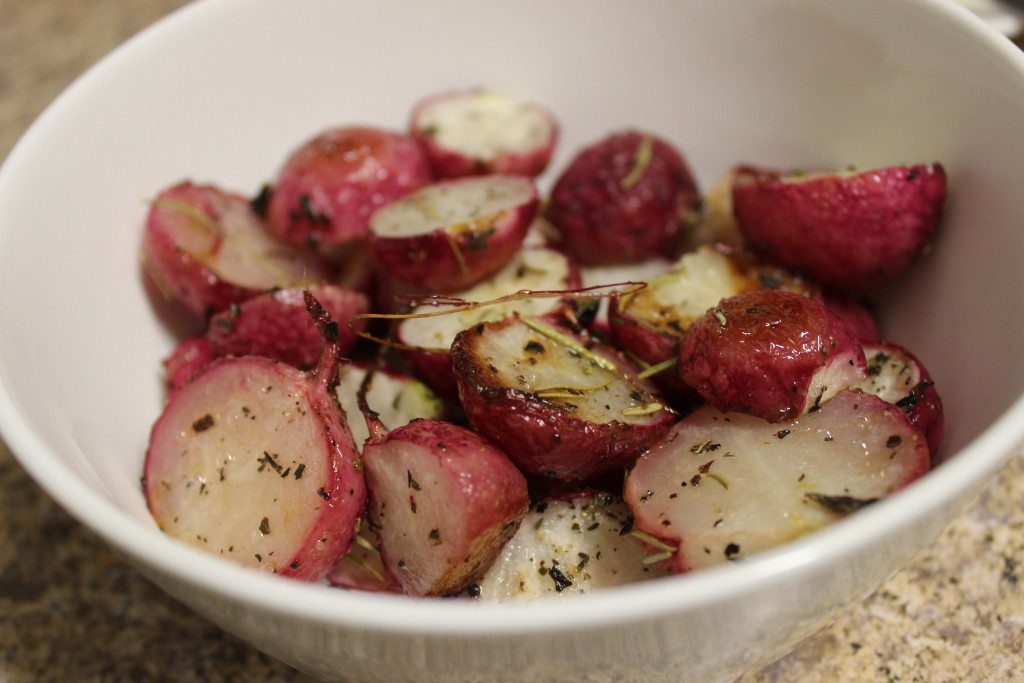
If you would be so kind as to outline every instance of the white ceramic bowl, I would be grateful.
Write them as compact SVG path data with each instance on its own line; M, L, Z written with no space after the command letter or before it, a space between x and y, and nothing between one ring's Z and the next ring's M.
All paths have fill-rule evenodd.
M765 665L874 589L944 526L1009 453L1024 432L1024 248L1024 195L1019 191L1024 150L1024 57L958 6L923 0L822 3L809 0L621 2L522 0L515 3L217 0L189 7L129 42L70 88L27 133L0 171L0 429L27 470L70 512L135 561L157 583L210 619L290 664L318 675L356 680L715 680ZM162 405L160 358L172 347L173 335L146 297L137 258L145 198L185 175L249 192L273 175L287 152L321 127L351 121L402 127L413 100L437 90L477 84L537 99L559 114L565 135L554 167L560 169L578 146L627 125L656 130L683 147L705 186L736 161L823 168L941 160L951 175L951 200L935 251L898 286L883 308L885 329L927 361L947 403L949 461L907 490L821 532L739 564L566 601L506 607L350 593L259 575L177 543L159 532L147 513L138 481L149 427Z

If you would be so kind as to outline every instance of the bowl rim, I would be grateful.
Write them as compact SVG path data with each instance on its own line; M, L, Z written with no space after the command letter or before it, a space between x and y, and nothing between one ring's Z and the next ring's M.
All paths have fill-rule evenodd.
M102 539L156 573L271 613L324 624L381 632L471 636L541 634L570 629L579 631L652 619L738 597L752 590L764 590L773 580L851 556L944 507L964 493L981 485L1010 455L1024 438L1024 395L1019 396L992 424L935 470L903 490L831 526L743 561L674 577L602 590L583 599L548 600L519 604L476 603L464 600L417 600L402 596L364 593L289 581L242 567L175 540L127 514L97 492L58 459L31 428L9 392L5 377L0 376L0 431L17 460L50 497ZM129 39L80 76L54 100L21 137L0 168L0 200L21 163L60 116L66 102L116 70L138 50L223 11L239 9L245 0L202 0L176 10ZM950 0L910 0L956 27L967 31L1024 80L1024 53L963 7Z

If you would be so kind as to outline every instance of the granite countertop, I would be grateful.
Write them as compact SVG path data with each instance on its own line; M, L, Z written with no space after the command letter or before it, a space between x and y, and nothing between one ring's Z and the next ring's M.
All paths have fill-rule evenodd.
M225 633L159 591L46 496L0 444L0 643L0 681L43 680L306 680L300 674ZM828 681L860 679L902 681L1009 680L1024 672L1024 557L1024 454L1017 454L968 509L909 565L862 603L776 664L743 681ZM180 0L93 0L81 3L58 0L0 0L0 158L4 157L30 122L71 80L124 39L184 3Z

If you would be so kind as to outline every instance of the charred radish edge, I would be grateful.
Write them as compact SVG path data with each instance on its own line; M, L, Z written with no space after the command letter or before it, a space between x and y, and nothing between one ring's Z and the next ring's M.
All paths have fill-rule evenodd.
M629 465L643 449L670 428L675 416L649 384L637 379L634 368L614 349L596 344L557 325L514 314L502 321L479 324L457 335L451 349L461 402L473 428L501 448L523 471L570 480L584 480Z
M421 101L414 107L410 125L411 133L424 147L436 176L440 178L451 178L492 173L502 173L537 177L549 164L558 136L558 127L553 115L546 109L537 104L519 101L485 90L470 90L441 93ZM528 146L510 144L509 110L528 113L529 134L538 129L542 136L535 135ZM468 125L478 144L483 139L485 149L452 140L457 136L451 131L456 130L466 137L463 128ZM440 107L455 108L444 122L437 121ZM491 124L489 131L480 131L480 120ZM506 110L495 116L495 105L500 105ZM461 121L452 121L452 113L463 115ZM482 103L491 105L490 109L481 106L473 107Z
M349 322L349 329L359 336L379 344L402 350L447 353L450 349L415 346L376 336L364 330L357 330L352 326L355 321L366 319L399 320L438 317L480 308L524 299L545 298L585 299L631 294L647 286L645 282L623 282L569 290L520 290L514 293L483 302L474 302L443 295L431 295L409 299L409 306L448 306L445 310L419 313L402 313L398 314L368 313L354 315ZM602 293L598 291L612 287L632 287L625 292L616 291Z
M526 600L579 593L656 578L670 573L663 562L653 562L644 542L628 530L633 523L631 513L620 497L609 492L578 489L561 495L547 497L534 503L516 534L506 545L492 566L467 594L485 601Z
M844 515L900 489L929 471L929 453L925 439L900 410L872 395L844 390L815 412L785 423L772 423L741 413L723 413L707 405L683 419L658 443L641 456L627 477L624 496L632 511L641 539L660 549L673 571L682 572L739 559L819 529Z
M929 373L919 359L903 347L893 342L884 341L865 345L864 350L867 361L867 378L854 387L894 404L904 412L912 424L922 432L927 440L934 465L940 461L940 448L944 432L944 412L941 398ZM879 381L891 378L884 384Z
M463 290L484 279L504 266L518 250L535 215L540 200L532 180L523 177L498 175L450 180L426 186L377 210L370 218L369 240L379 265L393 278L433 292L450 292Z
M446 422L419 419L385 434L380 440L368 442L363 451L370 496L370 519L380 534L382 559L386 568L409 595L439 595L457 592L485 572L508 539L515 533L529 505L525 479L504 454L474 432ZM366 418L379 431L376 416Z

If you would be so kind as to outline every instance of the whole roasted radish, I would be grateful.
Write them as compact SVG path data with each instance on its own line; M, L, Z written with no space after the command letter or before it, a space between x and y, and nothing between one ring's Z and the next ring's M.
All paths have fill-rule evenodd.
M648 287L635 293L612 299L609 311L613 339L618 347L651 365L657 365L676 358L680 338L687 328L721 300L745 292L772 289L796 292L811 296L820 296L817 289L785 270L755 258L742 250L724 245L706 245L686 254L665 273L648 281ZM677 394L688 393L674 372L665 371L655 376L660 385Z
M564 248L584 265L627 263L674 255L678 250L687 229L700 207L701 199L689 168L680 153L667 142L650 134L632 131L612 135L584 149L561 175L554 186L545 216L559 230Z
M274 288L283 288L315 283L326 275L315 260L280 243L267 233L262 221L244 197L226 192L212 186L183 182L164 190L153 200L146 223L142 249L142 259L147 271L165 295L179 301L194 314L204 317Z
M668 574L664 564L651 562L643 544L628 532L632 524L631 512L619 497L603 491L585 491L561 497L543 500L532 505L518 531L506 545L492 566L476 584L471 593L483 600L496 601L530 600L549 596L582 594L598 589L642 581Z
M339 354L335 343L327 345L315 372L306 373L284 364L252 356L221 359L175 394L152 429L142 483L150 511L160 528L175 538L248 566L308 581L321 580L348 549L366 500L365 486L352 436L333 396ZM316 312L327 336L336 336L337 328L320 309Z
M430 182L432 177L425 154L417 143L407 136L373 127L344 127L324 131L295 151L285 163L272 190L267 207L267 222L272 232L287 243L306 248L311 247L334 259L340 258L367 236L369 218L376 209Z
M371 437L362 452L370 498L370 520L379 535L383 565L409 595L439 595L457 592L485 572L508 539L514 535L528 507L527 481L503 453L472 431L446 422L419 419L388 433L372 412L365 412Z
M681 340L677 365L679 377L711 405L723 411L736 411L758 416L770 422L789 420L813 410L842 390L854 385L865 377L865 360L861 344L849 327L822 303L791 292L769 290L742 294L723 300L687 328Z
M581 480L628 466L642 450L668 430L676 414L659 401L650 383L638 379L634 367L614 349L594 344L564 328L540 320L515 316L493 323L480 323L460 333L450 348L461 402L472 427L498 446L524 471L567 480Z
M558 128L553 115L541 106L513 99L491 91L475 90L447 92L427 98L416 105L411 116L410 133L425 148L436 178L450 178L495 173L528 176L538 176L548 164L558 138Z
M210 319L206 337L218 355L257 355L288 363L300 369L312 367L321 354L324 346L323 339L306 310L302 288L289 288L261 295L219 313ZM348 353L357 337L347 324L352 316L368 311L368 302L364 295L326 283L308 288L341 327L336 341L340 354ZM358 320L353 323L354 329L363 329L366 321Z
M929 452L925 439L898 408L869 394L844 390L815 411L790 422L772 423L741 413L723 413L707 405L683 419L657 444L641 457L627 477L624 496L635 518L635 528L648 535L652 546L677 571L687 571L745 557L816 530L859 508L900 489L929 470Z
M452 180L427 186L376 211L370 219L370 240L376 259L388 276L434 293L444 293L464 289L492 274L505 265L518 250L535 215L539 199L532 181L521 176L493 175Z
M941 399L929 373L922 363L906 349L892 342L879 342L863 346L867 363L867 377L852 387L875 395L903 410L910 422L924 434L934 461L939 451L944 431L944 413Z
M454 312L444 316L404 319L397 328L396 337L399 343L413 348L406 352L406 357L417 375L444 397L452 397L457 393L449 350L457 334L461 331L481 322L499 320L515 312L534 317L552 314L564 307L564 302L557 298L524 298L500 304ZM468 289L453 295L457 299L474 302L488 301L523 290L540 291L567 290L579 285L579 273L564 255L552 249L536 248L522 250L497 273ZM425 314L445 308L428 305L423 305L414 309L413 314Z
M883 167L865 172L785 174L770 170L745 167L738 171L733 186L733 211L748 244L784 266L800 270L821 284L840 291L857 292L872 288L903 271L920 251L935 229L942 214L946 191L946 176L941 164Z

